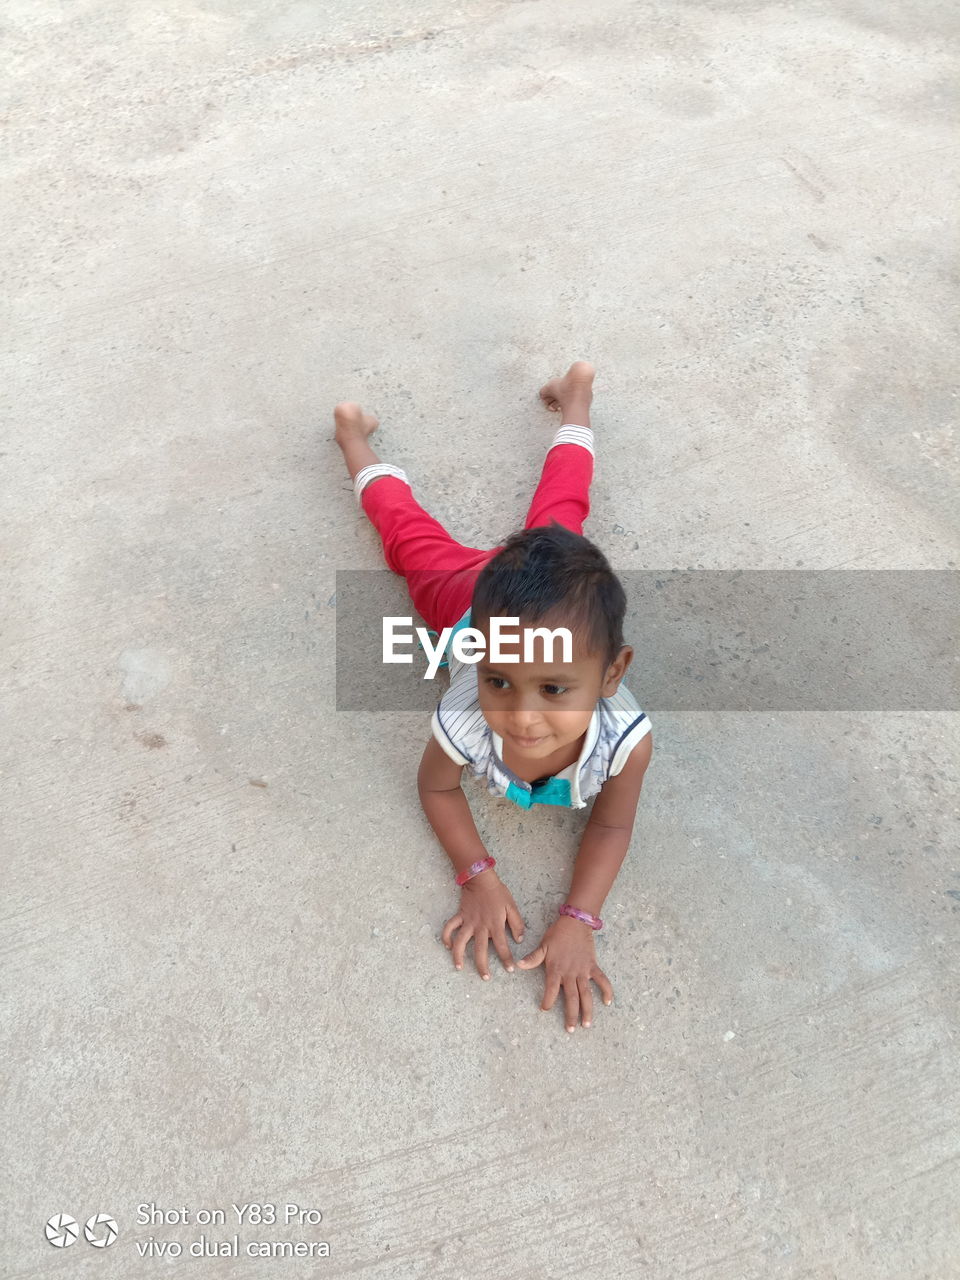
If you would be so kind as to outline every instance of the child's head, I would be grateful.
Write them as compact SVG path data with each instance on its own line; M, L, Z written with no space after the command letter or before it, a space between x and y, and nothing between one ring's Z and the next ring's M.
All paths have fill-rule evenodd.
M622 630L626 601L622 586L599 549L587 539L553 522L514 534L478 575L471 607L471 625L483 633L488 643L477 670L480 707L489 726L510 744L514 754L533 760L547 757L580 738L588 726L598 699L615 693L634 653L624 644ZM511 650L524 658L524 630L535 626L551 629L566 627L572 634L572 661L564 662L559 643L551 656L542 637L532 637L532 661L495 662L490 653L490 619L496 617L519 618L520 645Z

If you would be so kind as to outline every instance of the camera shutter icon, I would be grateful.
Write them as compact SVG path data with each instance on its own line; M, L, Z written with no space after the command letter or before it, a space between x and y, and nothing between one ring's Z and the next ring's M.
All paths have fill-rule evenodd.
M104 1212L88 1218L84 1226L84 1234L87 1241L96 1248L105 1248L113 1244L117 1238L118 1230L116 1221Z
M45 1235L48 1242L55 1247L64 1248L74 1243L79 1235L79 1227L77 1221L70 1216L62 1213L50 1218L45 1225Z

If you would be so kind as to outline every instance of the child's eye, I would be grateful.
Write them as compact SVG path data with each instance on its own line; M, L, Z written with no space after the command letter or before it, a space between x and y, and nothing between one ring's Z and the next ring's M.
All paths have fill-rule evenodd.
M496 676L490 676L485 678L485 683L498 690L508 688L508 682L504 678Z
M544 693L550 696L555 696L560 695L568 691L566 687L555 684L547 684L542 687Z

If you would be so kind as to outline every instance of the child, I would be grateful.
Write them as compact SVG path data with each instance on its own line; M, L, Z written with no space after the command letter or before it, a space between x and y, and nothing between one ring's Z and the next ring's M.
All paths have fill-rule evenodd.
M545 964L544 1010L550 1010L563 987L567 1031L592 1024L592 978L610 1005L613 987L595 960L594 931L602 927L599 914L628 850L644 774L652 754L650 721L621 681L634 653L621 636L626 603L623 588L599 550L582 535L595 454L589 417L594 367L577 360L564 377L551 380L538 393L551 411L561 411L561 425L548 452L524 529L491 551L461 546L415 502L404 471L379 461L367 442L379 421L350 401L335 406L336 435L362 507L380 534L388 567L406 578L414 605L432 629L474 627L486 643L479 663L450 660L451 685L438 704L418 775L419 794L427 818L454 867L461 892L459 912L447 921L442 936L459 970L471 936L478 973L489 980L488 940L509 972L514 968L505 930L508 923L516 941L523 941L523 918L481 842L461 786L462 768L486 780L488 790L527 809L540 802L580 808L597 796L577 854L568 899L536 948L517 962L522 970ZM493 660L490 643L492 618L512 619L519 661ZM571 632L572 652L559 661L536 625Z

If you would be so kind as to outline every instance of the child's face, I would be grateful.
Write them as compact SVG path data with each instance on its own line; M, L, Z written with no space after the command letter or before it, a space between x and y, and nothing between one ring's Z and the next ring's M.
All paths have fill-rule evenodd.
M477 665L479 703L487 724L509 745L513 755L532 761L545 758L579 740L588 728L599 697L613 696L633 656L633 649L625 645L610 665L605 655L591 650L574 630L571 662L561 662L561 645L556 644L550 663L543 637L530 636L532 661L498 662L491 661L489 625L483 621L476 624L486 638L485 655ZM552 628L555 624L542 620L534 625L522 622L510 630L520 633L520 643L509 650L523 656L525 632L534 626Z

